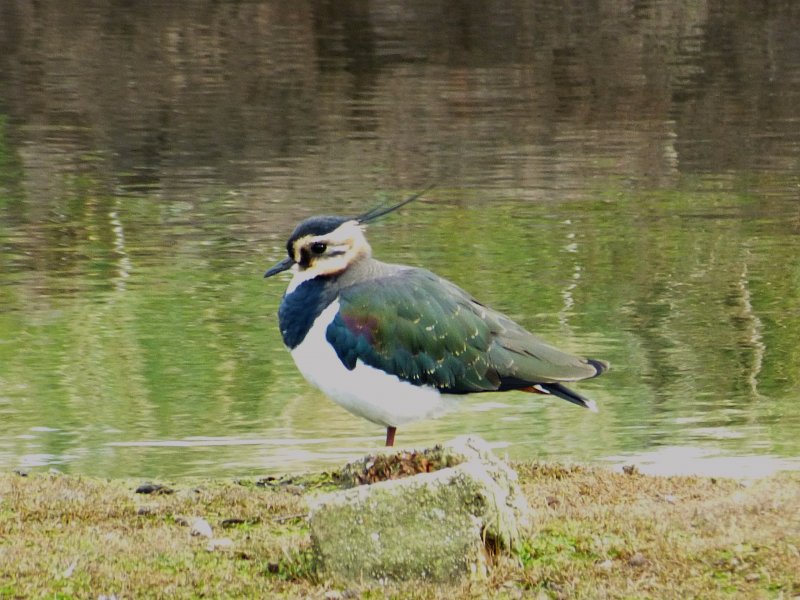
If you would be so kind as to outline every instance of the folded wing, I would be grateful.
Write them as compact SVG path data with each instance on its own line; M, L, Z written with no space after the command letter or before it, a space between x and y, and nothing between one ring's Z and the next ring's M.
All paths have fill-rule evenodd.
M529 388L533 385L575 381L596 376L608 367L604 362L575 356L557 349L524 329L509 318L480 304L462 289L426 270L409 268L385 277L355 284L340 291L340 310L326 331L327 338L346 367L352 370L359 361L415 384L432 386L444 393L456 394Z

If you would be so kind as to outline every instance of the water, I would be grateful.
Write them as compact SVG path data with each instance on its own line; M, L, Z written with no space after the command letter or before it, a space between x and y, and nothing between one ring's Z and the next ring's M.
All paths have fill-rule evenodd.
M612 372L577 387L600 404L599 415L539 397L516 393L468 398L459 413L399 429L398 444L423 446L469 432L483 436L512 458L541 458L609 464L635 463L648 471L756 475L800 466L800 236L800 13L792 2L652 2L563 7L563 3L267 3L5 4L0 9L0 467L144 477L265 474L331 466L380 446L384 431L343 411L302 381L280 341L275 314L286 280L261 280L264 269L283 257L285 238L298 220L317 213L355 214L435 182L425 199L371 227L368 234L379 259L428 266L567 350L611 360Z

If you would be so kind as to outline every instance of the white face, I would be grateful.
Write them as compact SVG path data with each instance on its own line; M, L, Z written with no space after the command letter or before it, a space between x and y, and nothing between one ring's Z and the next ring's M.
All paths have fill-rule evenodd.
M291 291L301 283L321 275L332 275L344 271L354 260L371 255L371 249L364 235L362 227L355 219L344 223L329 233L318 235L309 235L296 239L292 245L292 257L295 262L292 268L294 276L287 293Z

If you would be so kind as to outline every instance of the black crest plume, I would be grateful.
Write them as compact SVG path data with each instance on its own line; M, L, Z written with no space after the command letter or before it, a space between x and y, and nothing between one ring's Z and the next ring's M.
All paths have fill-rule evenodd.
M396 204L386 207L384 202L355 218L356 221L361 224L371 222L383 216L396 210L417 199L436 186L432 184Z

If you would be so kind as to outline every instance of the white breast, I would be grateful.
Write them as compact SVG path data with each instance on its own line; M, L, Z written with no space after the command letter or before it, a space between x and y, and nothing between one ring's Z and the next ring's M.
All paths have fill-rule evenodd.
M339 309L339 302L335 301L321 313L301 344L290 352L298 368L307 380L348 411L375 423L386 426L397 426L417 420L437 416L452 407L457 402L454 397L440 394L435 388L427 386L416 386L363 363L359 360L352 371L346 368L326 339L326 329L335 317Z

